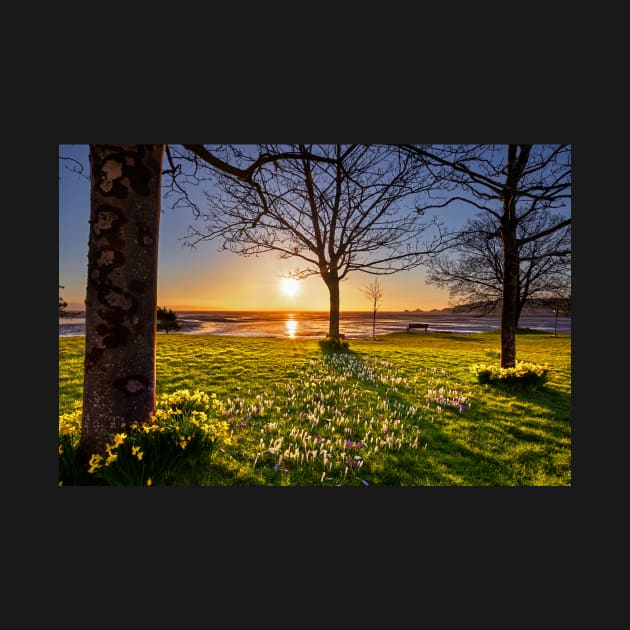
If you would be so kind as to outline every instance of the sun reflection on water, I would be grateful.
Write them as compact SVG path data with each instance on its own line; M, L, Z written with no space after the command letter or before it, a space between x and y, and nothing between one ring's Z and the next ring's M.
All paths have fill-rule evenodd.
M294 319L289 319L285 321L285 325L287 332L287 333L290 338L294 338L296 334L298 326L298 321Z

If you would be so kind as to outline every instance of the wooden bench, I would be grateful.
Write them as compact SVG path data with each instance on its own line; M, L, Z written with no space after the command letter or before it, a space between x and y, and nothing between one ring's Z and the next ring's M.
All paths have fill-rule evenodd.
M407 328L407 332L411 332L412 329L419 329L423 328L426 333L429 326L429 324L425 323L409 323Z

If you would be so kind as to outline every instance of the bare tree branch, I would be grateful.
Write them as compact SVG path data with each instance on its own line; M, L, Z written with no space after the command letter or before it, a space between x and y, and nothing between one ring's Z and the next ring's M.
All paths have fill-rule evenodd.
M246 256L275 252L282 258L294 258L306 264L293 273L297 277L320 274L331 294L331 336L338 335L339 281L355 270L375 274L389 274L415 267L444 247L440 222L425 221L421 212L416 211L419 199L423 201L436 181L418 161L392 147L361 145L258 145L241 149L228 147L211 151L203 145L184 145L195 157L204 159L213 170L212 181L216 190L206 192L208 207L199 216L203 225L191 225L185 240L192 247L205 240L220 240L224 249ZM433 239L420 240L430 229Z

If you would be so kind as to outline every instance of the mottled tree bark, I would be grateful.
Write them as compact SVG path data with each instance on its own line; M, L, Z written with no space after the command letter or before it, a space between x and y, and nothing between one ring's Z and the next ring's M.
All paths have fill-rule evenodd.
M86 301L86 328L82 430L79 448L79 460L84 466L92 454L102 452L106 442L113 433L126 430L131 423L147 421L155 411L155 352L157 297L157 266L161 189L161 174L164 145L90 145L91 202Z

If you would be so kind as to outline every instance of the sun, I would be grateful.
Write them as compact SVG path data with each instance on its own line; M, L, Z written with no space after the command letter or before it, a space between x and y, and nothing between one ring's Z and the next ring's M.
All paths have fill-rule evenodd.
M299 293L300 287L298 280L291 278L282 278L280 281L280 289L283 294L288 297L295 296Z

